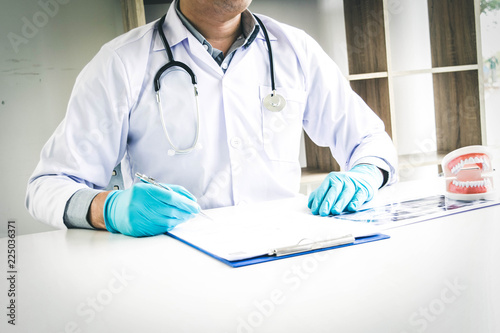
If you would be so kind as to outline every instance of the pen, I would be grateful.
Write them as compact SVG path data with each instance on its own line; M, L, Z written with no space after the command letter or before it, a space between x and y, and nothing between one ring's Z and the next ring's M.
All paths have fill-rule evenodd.
M145 175L138 172L137 173L136 171L135 176L144 182L156 186L161 187L169 191L173 191L170 187L164 184L160 183L153 178L150 177ZM200 211L199 214L208 219L213 220L209 216L204 213L205 212Z

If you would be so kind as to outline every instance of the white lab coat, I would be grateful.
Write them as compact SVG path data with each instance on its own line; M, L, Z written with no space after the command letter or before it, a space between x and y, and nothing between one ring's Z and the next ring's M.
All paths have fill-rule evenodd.
M189 154L169 156L167 152L171 148L162 129L153 86L154 75L167 61L166 53L152 23L133 30L107 43L78 76L68 105L66 117L43 148L40 161L28 184L26 203L31 214L40 221L64 229L63 216L66 202L80 188L102 189L108 184L113 168L121 161L126 188L137 181L132 175L138 171L165 183L182 185L196 196L203 209L293 196L298 192L300 180L299 150L302 127L319 146L329 146L340 165L347 170L361 161L376 164L390 173L389 184L395 181L396 157L395 150L380 120L352 90L336 66L315 41L303 32L260 15L269 32L273 50L277 91L287 99L287 105L282 112L270 112L262 106L262 99L271 92L268 52L262 30L251 45L236 52L225 74L203 47L182 24L171 5L163 28L176 60L186 63L197 74L199 94L200 116L199 148ZM173 143L187 148L193 140L196 121L192 86L181 72L175 71L163 78L161 91L167 127Z

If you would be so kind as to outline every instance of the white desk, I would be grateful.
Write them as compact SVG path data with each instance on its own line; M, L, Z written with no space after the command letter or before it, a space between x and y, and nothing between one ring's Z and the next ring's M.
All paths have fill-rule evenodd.
M16 317L16 328L7 324L7 279L1 278L0 289L2 314L0 332L184 332L408 332L498 332L500 326L500 206L488 208L390 230L391 239L239 268L232 268L184 244L166 236L138 239L102 232L77 230L49 232L18 237ZM0 240L2 270L6 273L6 238ZM383 195L395 195L396 188L386 190Z

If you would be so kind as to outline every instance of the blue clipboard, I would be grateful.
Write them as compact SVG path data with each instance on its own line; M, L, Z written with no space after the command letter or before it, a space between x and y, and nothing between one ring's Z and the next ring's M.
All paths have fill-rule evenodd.
M286 255L280 256L268 255L264 255L240 260L230 261L213 254L177 236L167 232L167 235L184 243L216 259L234 268L252 265L267 262L288 258L307 254L335 249L354 245L363 244L370 242L377 241L390 238L390 236L383 234L377 234L369 236L355 238L354 242L351 243L328 247Z

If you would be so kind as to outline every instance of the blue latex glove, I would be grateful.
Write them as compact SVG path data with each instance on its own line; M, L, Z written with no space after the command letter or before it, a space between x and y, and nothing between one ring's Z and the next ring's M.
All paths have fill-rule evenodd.
M339 214L345 210L352 212L357 211L362 204L372 199L375 192L382 185L383 179L382 173L376 166L368 164L360 164L353 167L349 172L331 172L316 190L311 193L309 197L308 206L314 215L326 216L331 214L335 215Z
M172 229L177 225L191 218L196 214L200 212L200 208L194 196L181 186L169 185L172 191L156 186L144 183L138 183L126 190L120 190L109 193L105 201L103 213L106 227L107 230L113 233L120 233L135 237L150 236L164 233Z

